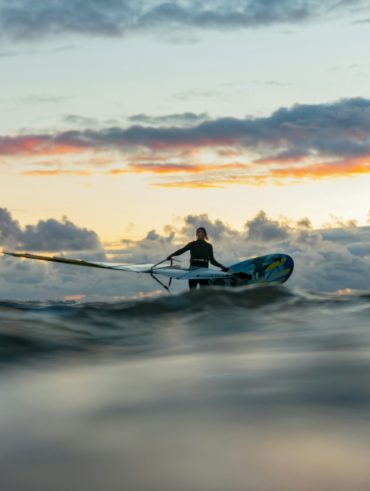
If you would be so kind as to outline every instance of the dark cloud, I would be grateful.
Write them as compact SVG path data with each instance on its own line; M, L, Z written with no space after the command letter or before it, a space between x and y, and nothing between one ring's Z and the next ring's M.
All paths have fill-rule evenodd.
M113 250L109 252L117 257L113 261L118 260L122 262L139 263L146 263L157 262L167 256L173 247L176 230L169 226L166 231L161 234L154 229L150 230L144 238L136 241L124 239L121 242L124 247L123 250Z
M223 90L198 89L191 89L193 90L188 90L175 93L172 96L172 98L183 101L193 101L198 98L202 99L207 98L222 98L230 92ZM233 90L233 94L235 94L235 90Z
M122 36L139 31L150 31L163 32L163 28L174 30L185 30L191 28L231 30L237 28L247 28L280 24L295 24L317 19L324 19L353 14L353 8L365 6L361 14L366 20L368 13L366 0L354 0L350 3L333 0L210 0L204 3L197 0L179 0L175 1L151 0L142 1L130 0L50 0L46 2L42 0L19 0L12 2L0 0L0 30L2 37L14 40L38 40L44 37L65 34L74 34L108 36Z
M173 126L190 126L195 125L210 119L209 115L206 113L202 113L198 114L190 112L184 112L186 113L164 115L162 116L154 116L143 114L139 114L128 117L129 121L135 124L140 124L156 126L164 126L168 125Z
M8 246L12 247L17 245L21 239L22 231L17 221L13 219L9 211L4 208L0 208L0 246Z
M62 221L51 219L39 221L36 225L27 225L23 232L22 241L22 248L27 250L48 251L79 250L89 250L100 249L100 242L96 233L85 228L80 228L64 217Z
M74 224L65 217L60 221L53 219L41 220L35 225L28 225L24 228L20 227L19 223L13 219L8 209L0 208L0 247L11 247L23 250L38 251L56 251L101 250L101 245L97 234L93 231L79 227Z
M160 238L160 237L157 232L153 229L154 230L149 231L146 237L146 240L156 240Z
M194 238L195 231L198 227L202 227L206 228L208 234L216 240L225 239L230 239L233 237L234 233L231 228L220 220L213 221L209 218L207 214L202 214L198 215L187 215L184 219L184 225L181 229L181 235L187 238L192 239Z
M367 242L354 242L350 244L347 245L347 249L355 256L359 256L365 258L370 258L370 243L369 241Z
M260 211L254 218L246 223L246 227L248 231L248 237L252 240L257 240L270 242L273 241L285 239L289 236L290 227L283 223L269 219L264 211Z
M370 257L370 227L359 227L355 225L350 226L345 226L322 230L320 233L324 239L341 245L349 250L355 256Z
M80 126L86 127L91 126L98 126L99 121L95 118L88 117L77 115L72 114L68 114L63 117L63 121L68 124L74 124Z

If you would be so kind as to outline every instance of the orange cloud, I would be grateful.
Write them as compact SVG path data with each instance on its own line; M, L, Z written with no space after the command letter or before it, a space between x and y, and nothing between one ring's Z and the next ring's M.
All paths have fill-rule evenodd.
M271 176L281 178L287 177L300 178L308 178L319 179L329 177L342 177L361 174L370 174L370 156L366 156L346 161L334 162L312 164L304 167L293 167L293 166L285 168L274 169L270 171Z
M176 181L174 180L152 184L156 187L169 188L190 188L194 189L213 188L223 188L230 185L243 185L260 186L265 185L268 181L265 175L252 175L248 176L228 175L223 174L218 176L216 175L212 176L212 178L187 180L183 181Z
M130 164L128 168L124 169L114 169L108 172L108 174L113 175L129 173L146 173L161 174L184 173L190 173L195 174L200 173L204 173L212 171L220 171L240 169L246 169L247 165L246 164L238 163L213 165L205 164L172 164Z
M239 175L227 175L227 173L212 176L212 179L180 181L172 181L153 184L158 187L169 188L218 188L233 185L249 185L253 186L270 185L284 185L284 180L291 178L300 180L307 179L316 179L342 177L347 177L365 174L370 174L370 157L366 156L346 161L312 164L301 167L290 166L285 168L265 169L263 173L259 174ZM250 166L247 172L251 172ZM264 169L258 168L260 171Z
M160 176L182 174L190 176L188 180L174 180L152 184L157 187L170 188L219 188L234 185L260 186L267 185L283 185L289 180L320 179L327 178L344 177L353 175L370 174L370 155L353 159L320 163L309 163L305 165L300 164L296 166L283 167L281 161L273 163L280 166L272 169L271 165L241 163L211 164L201 163L197 164L175 163L130 163L126 168L106 170L105 174L113 176L124 174L151 174ZM88 176L92 174L90 170L67 169L59 168L57 169L36 169L24 171L20 175L31 176ZM204 179L196 179L196 175L204 175ZM210 176L205 175L210 172Z
M66 141L58 141L49 136L41 135L39 136L27 136L9 137L1 138L0 145L0 154L10 156L27 154L28 155L52 155L72 153L82 152L88 150L88 148Z
M21 173L21 175L30 176L51 176L66 175L83 176L87 176L91 175L91 173L87 171L79 170L74 170L52 169L42 170L34 169L36 170L25 171Z
M209 188L207 189L218 188L222 188L225 186L221 183L217 182L211 182L203 181L205 182L191 181L184 181L186 182L179 181L181 182L177 181L176 182L172 182L162 183L153 184L153 186L157 187L166 188L185 188L198 189L202 189Z

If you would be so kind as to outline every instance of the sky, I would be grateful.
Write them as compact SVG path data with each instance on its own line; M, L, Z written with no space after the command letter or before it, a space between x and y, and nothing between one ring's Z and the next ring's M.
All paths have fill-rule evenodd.
M192 237L193 230L184 229L191 220L216 228L212 241L222 257L227 237L238 237L237 255L245 258L252 247L242 242L248 238L258 252L264 248L248 231L248 223L264 215L265 222L289 228L289 248L301 231L301 223L309 223L309 235L319 234L326 248L329 230L352 231L347 252L353 256L353 243L361 243L361 260L367 260L365 254L370 205L370 60L368 56L370 17L369 1L307 0L185 0L181 1L141 0L19 0L15 2L0 0L0 61L1 79L0 112L0 246L23 250L68 253L134 259L155 257L160 242L171 248ZM339 289L344 285L332 284L311 284L312 288ZM338 247L345 247L336 234L328 241ZM218 225L233 233L225 236L217 235Z

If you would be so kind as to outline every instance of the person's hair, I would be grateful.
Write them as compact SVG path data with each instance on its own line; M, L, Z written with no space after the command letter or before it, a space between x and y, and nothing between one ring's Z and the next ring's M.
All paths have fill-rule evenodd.
M205 234L205 237L208 241L208 235L206 229L203 227L198 227L196 230L196 232L201 231Z

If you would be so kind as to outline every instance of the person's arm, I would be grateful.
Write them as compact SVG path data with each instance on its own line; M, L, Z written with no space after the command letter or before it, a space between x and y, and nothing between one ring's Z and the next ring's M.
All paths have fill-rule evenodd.
M184 246L183 248L179 249L173 253L168 256L167 259L169 259L174 256L178 256L190 250L192 242L191 244L191 242Z
M211 245L210 262L211 264L220 268L224 271L228 271L228 268L219 263L214 257L213 250L213 246Z

